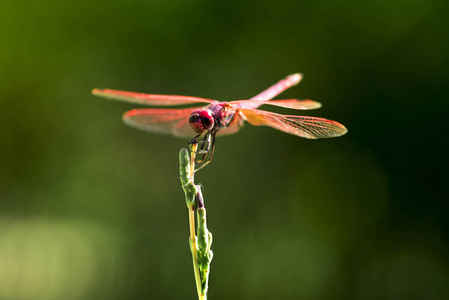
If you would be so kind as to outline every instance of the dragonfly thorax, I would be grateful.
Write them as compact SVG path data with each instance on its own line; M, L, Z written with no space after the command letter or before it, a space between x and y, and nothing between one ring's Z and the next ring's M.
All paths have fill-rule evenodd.
M219 131L219 129L227 127L231 122L237 110L226 102L213 102L209 107L209 109L212 113L215 119L215 130Z
M202 108L204 109L198 109L193 111L189 117L189 121L190 125L195 132L199 134L203 133L205 131L211 131L214 126L214 117L212 112L208 109Z

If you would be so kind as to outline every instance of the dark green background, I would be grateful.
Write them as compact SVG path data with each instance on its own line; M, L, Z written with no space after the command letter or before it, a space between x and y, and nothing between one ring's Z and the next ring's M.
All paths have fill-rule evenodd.
M178 177L178 151L188 141L134 130L121 122L121 113L136 106L92 97L91 88L111 88L151 93L188 95L224 100L250 98L290 73L301 72L306 76L300 85L285 92L281 98L310 98L323 103L323 109L304 113L336 120L346 125L350 132L343 138L309 141L264 127L245 126L238 134L218 139L214 161L195 176L203 184L210 230L215 235L209 299L440 299L449 298L449 259L447 131L448 87L448 4L444 0L354 1L244 1L130 0L94 1L19 0L2 2L0 19L0 299L196 299L188 239L187 212Z

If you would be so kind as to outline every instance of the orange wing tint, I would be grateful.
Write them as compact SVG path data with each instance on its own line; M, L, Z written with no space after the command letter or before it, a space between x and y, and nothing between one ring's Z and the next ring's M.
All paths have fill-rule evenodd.
M286 115L282 115L270 112L252 109L238 109L246 121L255 126L269 126L284 132L305 138L313 139L337 137L345 134L347 130L343 125L337 122L321 118L302 116Z

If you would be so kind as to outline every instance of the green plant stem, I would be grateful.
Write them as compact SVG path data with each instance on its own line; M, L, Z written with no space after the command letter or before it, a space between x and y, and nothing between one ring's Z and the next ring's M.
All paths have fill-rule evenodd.
M207 227L206 216L206 211L202 197L201 190L199 190L197 194L197 201L198 205L197 210L197 221L198 249L197 253L199 265L199 270L202 282L202 294L207 295L209 275L210 271L210 265L213 255L211 248L212 240L212 235L209 231Z
M203 206L201 212L198 216L198 233L201 229L201 236L197 238L195 230L195 212L197 212L197 197L201 197L201 203L203 203L200 187L194 184L193 179L195 158L196 144L192 145L191 157L189 159L189 153L187 149L181 149L179 154L180 170L180 180L185 194L185 198L189 213L189 227L190 235L189 240L192 257L195 279L198 296L199 300L207 300L206 292L207 292L209 268L210 261L212 257L212 252L210 251L211 235L207 229L205 218L205 210ZM206 243L205 242L205 236L207 236ZM198 254L200 251L200 257Z
M199 270L198 259L198 254L197 256L198 250L197 241L195 233L194 209L194 208L191 209L189 209L189 219L190 237L189 239L190 243L190 247L192 255L193 265L196 285L198 296L200 300L206 299L206 295L202 293L202 282Z

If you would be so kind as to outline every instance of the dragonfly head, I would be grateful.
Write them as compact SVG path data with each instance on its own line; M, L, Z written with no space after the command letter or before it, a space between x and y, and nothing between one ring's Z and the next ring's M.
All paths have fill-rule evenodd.
M210 131L214 126L214 119L213 115L211 111L207 109L197 109L192 112L190 116L189 121L190 125L196 133L200 134L204 132L205 131Z

